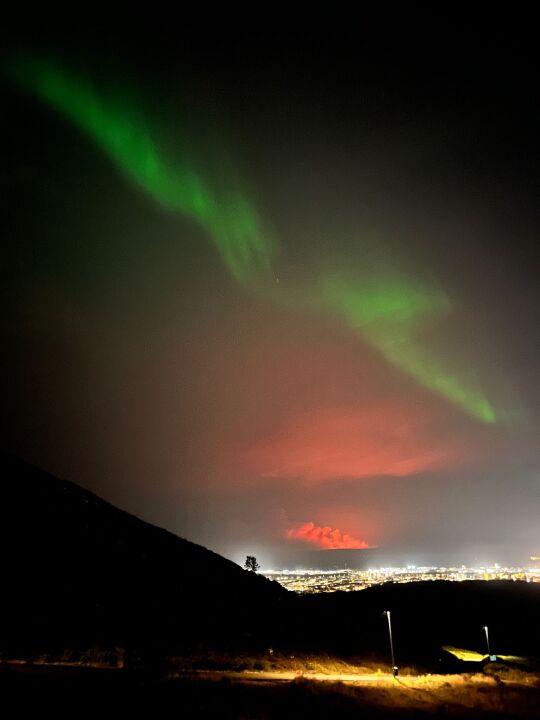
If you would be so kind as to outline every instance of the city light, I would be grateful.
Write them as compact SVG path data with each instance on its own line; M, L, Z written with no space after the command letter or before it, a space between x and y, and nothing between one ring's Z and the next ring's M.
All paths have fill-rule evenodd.
M457 567L416 566L398 567L387 567L365 570L345 569L323 570L304 569L284 570L266 570L261 573L267 577L278 582L289 590L304 593L310 593L360 590L376 585L389 582L402 583L436 580L444 580L457 582L471 580L506 580L532 582L540 582L540 568L502 567L496 564L490 566L469 567L464 565Z

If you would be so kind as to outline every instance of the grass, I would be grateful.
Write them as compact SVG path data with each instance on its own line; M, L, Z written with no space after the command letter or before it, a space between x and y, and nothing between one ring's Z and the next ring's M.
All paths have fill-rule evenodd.
M118 668L111 672L111 655L102 656L96 649L81 653L69 652L58 658L43 657L25 665L0 664L0 692L14 695L18 699L30 697L40 700L84 697L101 704L111 695L124 707L141 707L147 701L152 710L166 704L176 709L181 717L260 718L323 718L361 717L365 718L430 717L437 715L465 718L540 718L540 674L499 666L495 663L489 666L489 674L482 673L453 675L401 675L395 680L389 675L387 667L360 659L345 660L327 655L281 655L267 653L259 656L231 655L214 653L186 658L170 658L163 673L129 673ZM310 678L313 673L349 675L355 673L379 676L375 682L359 684L329 680L322 682ZM293 678L283 682L254 680L252 673L241 674L244 670L293 673ZM213 677L192 672L197 669L229 671L230 676L217 671Z
M353 700L357 708L377 708L379 714L387 711L390 715L409 711L413 713L430 714L437 713L452 716L467 717L490 716L525 717L539 717L540 709L540 686L538 682L522 685L508 684L481 675L477 676L449 676L445 679L435 676L417 681L391 681L381 684L365 686L348 685L344 683L337 683L329 686L302 679L294 681L302 684L306 694L316 694L335 693Z
M197 669L226 671L237 673L244 671L279 672L294 673L296 677L287 683L266 682L267 690L260 690L262 704L269 702L268 695L272 698L283 695L289 703L291 691L299 708L305 703L300 715L307 715L307 709L313 704L337 708L333 716L340 717L339 708L346 714L360 711L367 717L430 716L434 714L461 717L516 717L531 718L540 717L540 675L495 663L487 666L488 672L447 675L419 674L415 667L400 669L400 676L395 679L390 676L387 666L380 663L358 659L345 660L327 655L266 655L258 657L222 656L215 654L192 658L191 666L184 658L172 662L180 674L171 673L169 677L172 684L182 678L182 670ZM319 681L312 678L312 674L380 675L376 682L357 684L347 681ZM230 684L244 686L244 692L251 693L249 675L244 679L231 675Z
M249 671L280 672L333 674L337 673L346 674L359 673L366 674L376 672L384 672L384 666L379 663L377 667L359 660L348 660L324 654L294 654L270 653L246 655L233 655L229 653L209 652L187 657L175 657L169 659L172 671L208 670L238 672Z

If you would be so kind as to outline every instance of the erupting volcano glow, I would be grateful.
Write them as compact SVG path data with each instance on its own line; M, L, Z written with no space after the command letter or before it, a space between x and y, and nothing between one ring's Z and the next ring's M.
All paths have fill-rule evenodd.
M330 408L291 418L281 432L254 445L243 453L242 462L260 475L269 478L289 477L314 482L336 479L355 479L383 476L403 477L446 466L465 454L465 447L455 439L440 440L431 430L437 418L421 409L397 403L380 402L356 407Z
M333 529L327 526L321 527L317 526L312 522L306 522L290 529L286 533L287 538L293 540L297 540L316 545L324 549L366 549L370 547L367 543L337 529Z

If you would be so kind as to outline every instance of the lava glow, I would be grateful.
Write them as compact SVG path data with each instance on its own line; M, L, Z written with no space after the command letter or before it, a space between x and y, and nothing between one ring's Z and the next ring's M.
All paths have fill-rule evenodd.
M454 440L437 438L432 430L436 420L423 410L394 403L371 403L363 406L325 409L291 418L279 433L255 445L243 454L244 464L263 477L293 477L309 482L315 482L341 478L355 479L379 476L404 477L451 464L463 451Z
M366 549L370 547L366 542L348 534L342 532L338 529L333 529L329 526L321 527L317 526L312 522L306 522L302 524L290 529L286 533L286 538L293 540L297 540L316 545L324 549Z

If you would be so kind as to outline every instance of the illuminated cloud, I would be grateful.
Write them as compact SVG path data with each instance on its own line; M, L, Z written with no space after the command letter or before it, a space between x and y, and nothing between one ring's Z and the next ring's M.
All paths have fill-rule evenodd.
M435 418L424 409L413 405L379 402L360 406L324 409L289 418L282 430L271 437L256 443L241 455L241 463L262 477L285 477L314 482L336 479L356 479L380 476L404 477L447 466L464 455L462 444L454 438L436 437Z
M337 529L333 529L329 526L321 527L317 526L312 522L306 522L290 529L286 533L287 539L302 541L308 543L313 544L325 549L366 549L370 547L365 541L356 538Z

